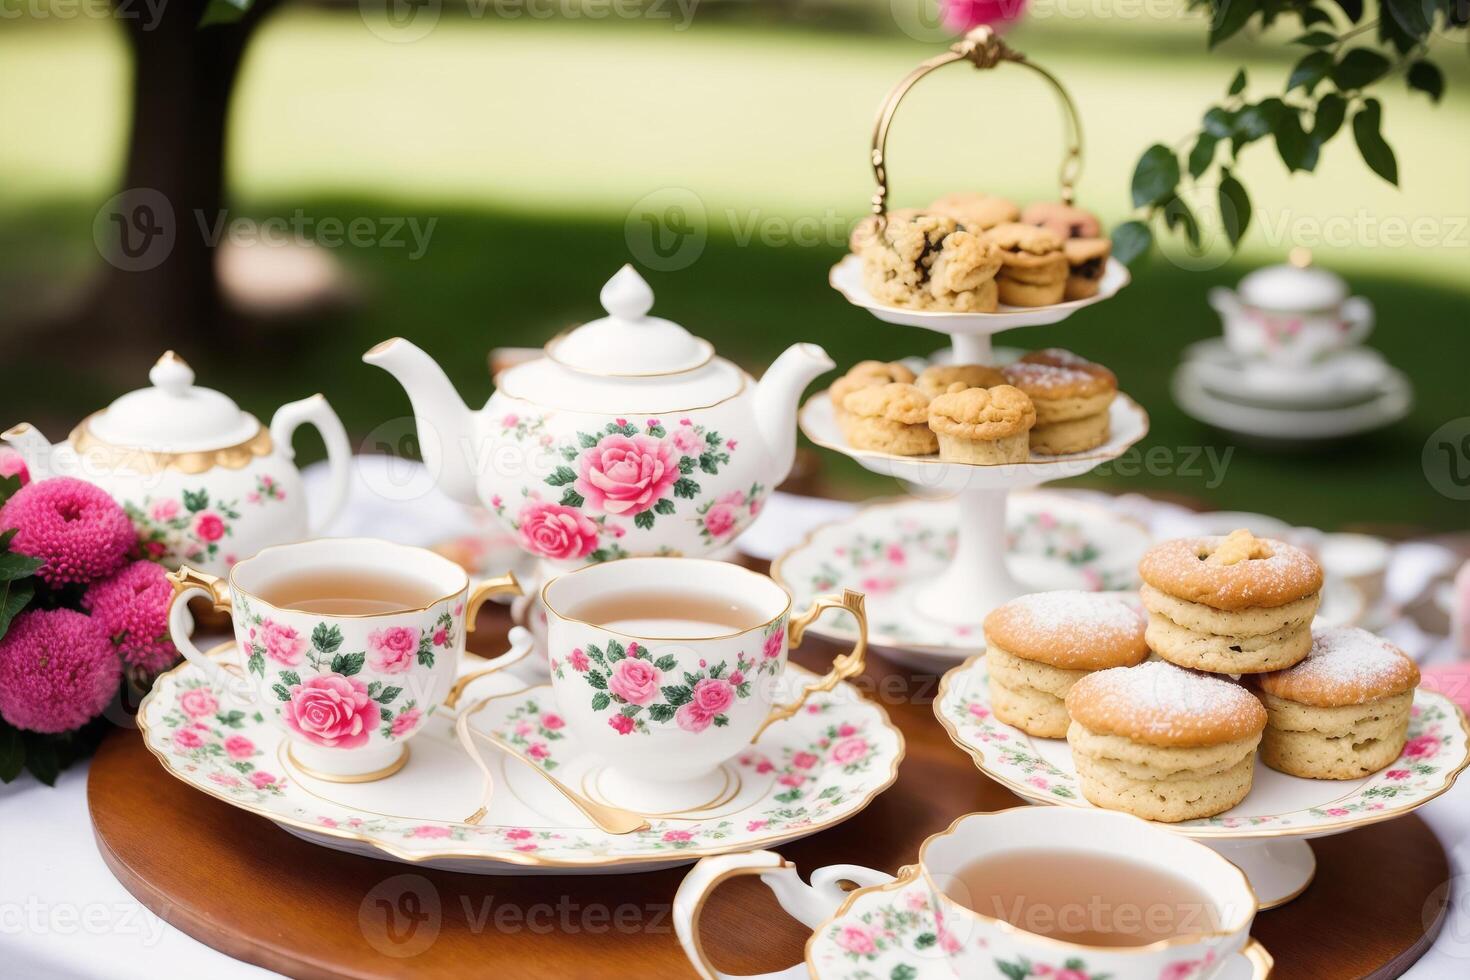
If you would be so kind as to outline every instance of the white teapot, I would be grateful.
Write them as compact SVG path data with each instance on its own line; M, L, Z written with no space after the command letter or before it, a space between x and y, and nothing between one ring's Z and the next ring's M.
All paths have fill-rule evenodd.
M1291 264L1273 265L1252 271L1242 279L1236 292L1219 286L1208 293L1208 300L1222 318L1226 343L1235 354L1283 368L1299 368L1311 365L1340 350L1362 344L1374 327L1373 305L1364 297L1348 296L1347 282L1332 272L1310 265L1310 258L1294 252Z
M213 575L224 575L235 562L251 556L264 547L313 537L336 515L347 495L352 453L343 425L321 394L284 405L276 412L268 429L221 392L194 386L194 371L172 351L165 353L148 373L153 386L130 392L77 425L67 442L53 445L27 422L11 428L2 435L23 457L34 480L66 475L99 485L118 501L138 529L141 554L175 568L184 563ZM301 477L293 462L292 435L302 423L316 426L324 439L332 472L326 507L309 521Z
M545 346L545 356L500 372L495 393L479 412L467 408L440 367L422 350L400 337L386 341L364 354L364 360L390 372L407 391L414 411L422 456L444 493L465 503L485 505L516 534L522 547L557 570L634 555L703 555L727 544L754 519L770 490L787 476L794 459L797 402L808 383L835 365L818 345L792 345L767 370L759 383L677 323L651 316L653 291L631 266L625 265L600 291L607 316L561 334Z

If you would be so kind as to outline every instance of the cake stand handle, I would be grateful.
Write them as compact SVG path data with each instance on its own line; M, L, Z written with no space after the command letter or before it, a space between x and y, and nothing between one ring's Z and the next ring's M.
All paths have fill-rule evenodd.
M991 335L987 333L977 333L973 334L951 334L953 363L958 364L993 365L993 352Z
M1007 489L967 489L957 496L958 533L955 553L949 565L915 600L920 613L946 623L968 624L980 622L989 611L1028 591L1009 574L1005 559L1007 548ZM983 637L976 636L977 645L983 644Z
M1299 836L1259 839L1199 839L1205 844L1239 867L1246 875L1258 899L1258 911L1276 908L1293 900L1307 888L1315 876L1316 857L1308 842Z

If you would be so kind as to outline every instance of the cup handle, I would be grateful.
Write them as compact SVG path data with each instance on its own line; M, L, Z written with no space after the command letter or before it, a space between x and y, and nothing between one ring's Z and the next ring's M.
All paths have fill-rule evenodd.
M868 642L868 630L864 593L848 589L841 596L829 595L818 596L809 608L789 621L788 628L790 650L800 647L806 628L828 609L846 610L858 620L859 636L851 651L834 658L832 667L825 676L805 686L799 698L788 704L775 706L750 741L754 743L769 726L794 715L812 694L831 691L841 682L863 672Z
M329 492L325 506L317 513L309 516L307 537L317 537L335 518L345 503L349 489L353 459L351 446L342 422L323 395L316 394L307 398L281 406L271 420L270 433L277 450L290 459L294 459L292 440L295 430L305 423L318 429L325 445L330 473Z
M524 659L533 649L534 639L530 632L521 627L513 627L508 634L509 647L506 652L491 658L487 666L458 677L443 701L444 708L454 710L470 685L483 678L515 664Z
M246 680L245 674L237 665L219 663L198 649L190 637L190 623L188 619L188 600L197 595L208 599L216 611L231 612L231 601L225 580L183 565L178 570L167 574L173 590L169 603L167 615L171 641L187 661L201 670L213 685L220 688L231 688L233 680ZM253 699L253 692L247 684L245 688L246 696Z
M470 588L465 611L465 629L467 633L475 631L475 623L479 610L490 597L499 594L524 595L523 590L513 571L507 571L504 575L480 581Z
M795 866L774 852L763 850L705 858L699 861L681 883L673 902L673 917L676 934L687 957L702 980L727 980L731 976L715 969L701 943L700 917L709 895L723 882L739 876L758 875L776 896L784 910L809 928L816 929L836 912L849 895L840 884L849 880L864 888L893 882L893 876L868 868L852 865L834 865L813 871L810 885L802 883ZM762 975L759 980L807 976L804 966L795 966L785 971Z

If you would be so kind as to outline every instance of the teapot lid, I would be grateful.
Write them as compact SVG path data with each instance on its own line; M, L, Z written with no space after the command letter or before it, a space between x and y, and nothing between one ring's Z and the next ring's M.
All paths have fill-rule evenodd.
M1289 263L1264 267L1247 274L1239 283L1239 293L1243 301L1251 305L1279 311L1310 311L1335 309L1348 297L1348 285L1339 275L1311 264L1311 255L1303 250L1292 250Z
M245 443L260 434L260 424L253 416L242 411L234 401L218 391L194 386L194 371L174 351L166 351L149 371L151 386L126 393L86 421L86 428L94 438L113 445L164 453L194 452L225 448Z
M553 339L545 348L547 357L558 364L581 373L617 377L650 377L688 372L707 364L714 356L713 346L672 321L647 315L655 300L651 287L630 264L626 264L601 288L600 301L608 316L584 324Z

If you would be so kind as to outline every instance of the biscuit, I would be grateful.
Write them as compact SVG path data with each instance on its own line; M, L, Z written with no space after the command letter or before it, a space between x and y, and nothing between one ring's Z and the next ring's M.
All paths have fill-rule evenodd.
M858 225L850 241L862 259L864 281L871 295L881 303L899 307L956 312L994 312L999 299L995 277L1002 263L998 249L977 235L961 229L954 220L943 215L909 210L888 212L881 220L875 217Z
M1102 234L1101 224L1093 213L1062 202L1034 202L1025 208L1020 219L1024 223L1044 227L1061 239L1096 239Z
M965 387L991 388L1006 383L1003 373L997 368L982 365L949 364L929 366L922 371L915 382L917 386L932 398L947 392L952 384L960 383Z
M1029 431L1035 422L1035 411L1030 399L1012 386L1002 385L991 388L963 387L963 382L952 384L948 392L935 398L929 405L928 425L936 436L941 459L983 465L1023 462L1029 459Z
M1003 223L1014 222L1020 218L1021 211L1015 203L1005 198L970 192L958 192L942 196L929 205L927 210L948 216L968 231L984 231Z
M1084 797L1096 805L1159 821L1174 822L1211 816L1232 808L1250 791L1255 752L1266 724L1266 712L1259 701L1237 683L1186 670L1161 661L1147 661L1139 665L1096 671L1074 683L1064 702L1072 720L1066 732Z
M848 413L847 436L849 443L857 448L908 456L930 454L937 450L937 440L927 425L929 398L912 384L895 382L859 388L844 397L843 408Z
M1387 767L1399 757L1405 744L1419 672L1413 661L1399 649L1367 631L1354 628L1334 628L1315 631L1308 656L1294 667L1252 678L1269 718L1260 750L1263 762L1275 769L1296 776L1319 779L1358 779Z
M999 225L983 233L983 237L998 248L1002 264L996 278L1002 303L1018 306L1040 306L1060 302L1064 294L1069 267L1062 249L1062 240L1048 231L1031 225L1012 222Z
M1110 416L1106 411L1092 415L1033 428L1030 441L1031 451L1043 455L1062 455L1081 452L1095 448L1107 442L1110 435Z
M1067 301L1091 298L1097 294L1111 253L1111 242L1104 238L1069 238L1064 242L1063 251L1069 266L1064 297Z
M913 372L904 364L897 362L883 362L875 360L864 360L851 367L844 375L833 382L828 391L836 419L845 432L849 416L842 404L846 396L859 388L895 382L912 383L915 379Z

